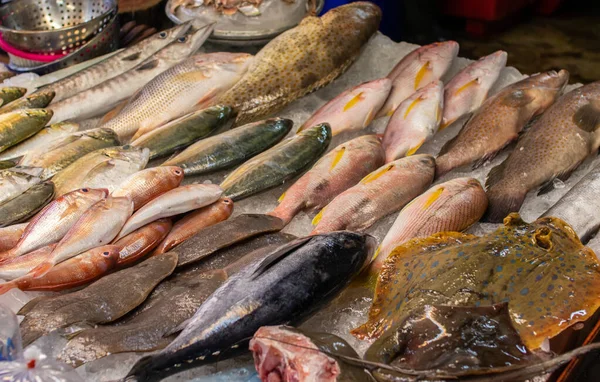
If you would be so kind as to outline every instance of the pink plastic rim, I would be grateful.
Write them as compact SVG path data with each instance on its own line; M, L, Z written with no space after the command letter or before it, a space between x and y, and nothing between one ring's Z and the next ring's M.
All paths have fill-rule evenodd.
M2 38L2 34L0 32L0 48L13 55L21 58L35 61L44 62L52 62L59 59L63 57L67 54L62 52L51 55L45 54L39 54L22 51L16 48L9 44Z

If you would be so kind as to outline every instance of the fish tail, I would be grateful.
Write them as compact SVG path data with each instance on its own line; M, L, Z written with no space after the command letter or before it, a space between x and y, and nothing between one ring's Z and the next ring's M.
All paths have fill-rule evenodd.
M518 212L525 199L527 193L520 190L510 190L498 189L493 187L488 190L487 194L489 202L487 211L482 219L483 222L502 223L505 217L512 212Z
M0 295L1 295L9 291L14 288L17 288L17 286L15 282L11 281L1 284L0 285Z
M38 279L42 277L54 266L54 262L43 262L31 271L31 275L34 279Z
M276 217L283 221L284 225L287 225L294 217L298 213L299 209L297 208L291 208L283 203L282 203L272 211L266 214L270 216Z
M124 377L123 382L146 382L157 381L161 379L158 374L153 371L152 358L151 356L144 356L136 362L125 378Z

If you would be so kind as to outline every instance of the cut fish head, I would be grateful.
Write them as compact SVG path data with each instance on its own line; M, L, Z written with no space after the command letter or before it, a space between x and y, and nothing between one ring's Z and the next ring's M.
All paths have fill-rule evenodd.
M545 110L556 101L568 83L569 76L569 72L565 70L561 70L558 72L554 71L550 71L533 75L525 80L521 81L520 89L514 91L513 96L522 96L528 98L533 99L532 106L537 110L539 110L538 114Z

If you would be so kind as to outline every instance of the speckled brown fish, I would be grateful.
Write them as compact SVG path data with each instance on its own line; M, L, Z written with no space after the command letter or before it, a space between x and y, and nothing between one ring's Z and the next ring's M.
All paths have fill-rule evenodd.
M518 142L516 147L505 161L491 170L486 183L490 205L485 220L492 222L499 222L509 213L519 210L528 192L540 186L550 185L555 178L565 180L588 156L597 151L600 141L600 80L574 90L563 96L540 117Z
M529 120L545 111L556 99L564 88L568 81L569 74L565 69L559 72L551 71L532 76L507 87L484 102L462 129L456 137L448 142L442 149L436 161L436 176L441 176L455 168L475 162L478 166L491 159L503 148L517 138L519 134Z
M264 47L257 55L247 74L220 99L220 103L232 106L238 111L237 125L256 120L277 112L294 100L330 83L347 69L359 55L361 48L377 30L381 19L381 11L374 3L364 2L355 2L331 10L321 17L308 16L296 27L280 35Z
M545 339L554 337L567 328L590 317L600 305L600 298L597 291L600 286L600 264L594 253L582 244L569 225L557 218L541 218L530 224L521 220L518 214L514 213L506 218L503 226L491 233L480 237L455 233L440 233L424 239L414 239L399 247L388 257L378 278L374 301L366 324L354 330L354 334L362 338L380 338L367 353L379 352L378 357L386 357L378 349L393 349L398 340L393 329L384 334L389 329L400 323L410 314L426 305L456 305L465 306L492 305L503 301L508 302L513 324L527 348L533 350L539 349Z

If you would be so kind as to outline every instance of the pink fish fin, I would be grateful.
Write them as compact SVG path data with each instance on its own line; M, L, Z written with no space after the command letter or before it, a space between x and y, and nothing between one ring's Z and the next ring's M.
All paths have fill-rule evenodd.
M377 113L375 109L370 109L368 114L367 115L363 124L363 128L365 128L369 126L375 118L375 117Z
M40 264L30 272L31 276L35 279L38 279L42 277L54 266L54 262L45 262Z
M211 102L215 99L218 93L217 89L215 87L205 94L197 101L196 106L199 110L201 108L210 106Z
M101 125L106 123L112 119L122 111L124 107L128 104L129 100L130 99L125 99L125 100L115 105L115 107L104 115L100 120L98 123L98 126L102 126Z
M1 295L9 291L14 288L17 288L17 286L15 282L14 281L10 281L2 284L0 284L0 295Z

